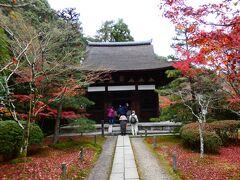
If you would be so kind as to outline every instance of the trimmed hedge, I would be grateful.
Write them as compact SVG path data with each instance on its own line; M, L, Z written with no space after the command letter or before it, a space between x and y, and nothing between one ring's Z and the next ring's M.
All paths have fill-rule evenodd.
M227 145L228 144L233 140L237 140L238 136L238 130L240 127L240 121L234 120L220 120L222 121L217 121L210 123L209 124L208 131L214 131L221 139L223 143L223 145Z
M32 123L30 127L30 134L29 141L29 145L36 144L41 144L43 140L44 136L42 131L41 129L37 124L33 123Z
M0 154L8 156L18 154L19 151L22 145L22 137L23 132L22 130L15 121L11 121L0 121Z
M18 154L22 145L23 145L23 131L16 122L12 120L7 120L9 121L0 121L0 154L9 157L13 156L18 155ZM42 132L38 125L34 123L31 123L30 131L29 144L29 145L34 144L39 144L42 142L43 138L44 137Z
M237 141L238 130L240 127L240 121L234 120L223 120L221 121L217 121L205 124L204 139L204 148L205 152L214 153L218 152L219 149L221 145L227 145L230 141L230 139L236 139ZM186 125L185 125L181 128L180 133L180 135L183 141L183 145L188 148L198 150L200 149L200 141L199 134L198 123L191 123Z
M200 148L200 139L199 135L198 124L196 123L191 123L182 127L180 131L180 135L183 141L183 145L188 148L195 150L199 150ZM204 151L210 153L217 153L219 149L222 144L222 142L218 135L214 132L206 131L204 133Z

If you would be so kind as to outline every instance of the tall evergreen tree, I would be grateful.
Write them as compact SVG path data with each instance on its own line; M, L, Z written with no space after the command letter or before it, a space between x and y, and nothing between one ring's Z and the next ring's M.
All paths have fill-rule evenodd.
M114 20L106 21L104 22L99 30L97 30L97 34L95 37L97 41L104 42L120 42L133 41L134 39L131 35L127 24L125 23L124 23L123 19L120 19L116 22L112 21Z

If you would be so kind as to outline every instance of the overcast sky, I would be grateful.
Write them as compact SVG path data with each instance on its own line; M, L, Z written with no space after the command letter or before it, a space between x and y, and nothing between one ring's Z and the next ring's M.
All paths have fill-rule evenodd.
M173 25L166 19L161 16L160 11L158 5L159 0L48 0L48 1L52 8L57 10L69 7L74 7L80 15L80 20L82 23L83 31L85 35L93 36L96 34L96 30L100 28L103 22L107 20L115 20L122 18L127 25L128 25L132 35L136 41L143 41L152 39L152 44L153 44L155 53L162 56L166 56L174 53L170 46L172 40L171 40L175 33Z

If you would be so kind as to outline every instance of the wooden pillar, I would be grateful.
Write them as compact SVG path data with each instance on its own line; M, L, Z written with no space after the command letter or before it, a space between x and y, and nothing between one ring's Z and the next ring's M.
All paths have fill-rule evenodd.
M133 91L132 96L132 110L135 110L136 113L139 118L140 122L141 120L141 115L140 108L141 110L140 106L140 102L139 95L138 91Z
M153 94L154 92L154 104L156 115L157 116L161 115L160 114L159 107L160 109L159 104L159 97L158 93L154 91Z

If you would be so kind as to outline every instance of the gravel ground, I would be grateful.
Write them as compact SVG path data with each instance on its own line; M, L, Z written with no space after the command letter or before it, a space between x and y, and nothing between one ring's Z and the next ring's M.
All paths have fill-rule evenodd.
M108 136L105 143L103 146L102 152L94 167L87 178L85 179L90 180L108 180L108 178L111 172L112 159L114 155L115 146L116 144L117 136Z
M169 180L173 179L169 176L161 166L155 156L152 154L144 143L143 140L143 138L131 138L132 148L133 146L134 153L136 160L137 165L138 167L138 171L142 180Z

